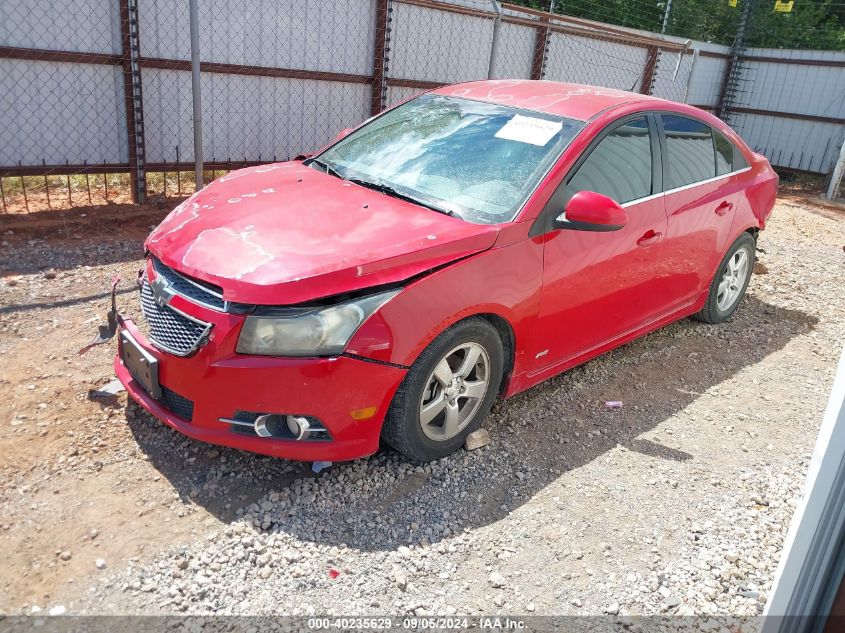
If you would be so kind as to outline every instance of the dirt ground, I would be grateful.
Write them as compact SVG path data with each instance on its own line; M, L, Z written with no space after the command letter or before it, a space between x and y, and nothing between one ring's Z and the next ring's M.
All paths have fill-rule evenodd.
M161 571L177 557L204 547L207 536L239 534L252 523L243 516L314 484L316 503L342 503L340 484L374 470L380 509L439 503L438 517L413 519L408 543L416 553L439 547L440 562L410 568L408 580L393 571L406 539L385 537L378 547L364 547L370 528L352 523L344 536L284 543L286 548L318 548L313 559L322 562L323 546L350 547L348 566L359 570L352 587L371 569L399 596L378 606L414 612L443 608L407 598L430 574L436 583L463 585L466 598L449 604L455 609L508 608L541 612L640 612L677 607L661 588L684 579L696 528L716 522L728 491L742 491L743 472L768 472L782 497L748 504L751 529L768 512L779 512L760 573L749 598L760 609L794 500L799 491L845 333L845 210L793 196L781 199L761 240L758 267L744 304L733 320L722 327L682 321L495 407L490 426L494 444L481 452L444 459L429 470L406 468L392 452L312 477L308 465L255 456L184 439L127 404L126 394L97 398L92 392L112 380L113 344L78 355L105 317L110 277L122 274L120 301L127 313L137 309L132 280L141 264L141 240L172 204L67 211L0 221L0 399L5 404L0 423L0 613L23 613L60 604L72 612L137 611L152 603L161 611L267 612L267 602L240 603L223 593L212 601L178 588L179 599L160 595ZM573 580L572 589L545 589L545 563L499 536L511 529L525 543L540 537ZM444 500L430 494L429 481L466 483L479 500L443 517ZM450 547L474 547L489 538L495 559L468 556L461 565L449 563ZM727 524L720 533L726 552L744 545ZM653 598L631 594L623 585L649 585L657 577ZM573 525L548 533L562 506ZM286 525L274 515L268 548ZM626 403L620 412L607 412L601 402L612 399ZM500 465L499 475L485 475L480 460ZM699 597L680 596L677 601L700 611ZM508 559L501 588L492 574ZM375 600L364 590L359 607L363 610ZM274 562L280 588L289 580ZM612 556L627 573L609 571ZM495 592L513 586L506 599ZM144 577L157 587L143 590Z

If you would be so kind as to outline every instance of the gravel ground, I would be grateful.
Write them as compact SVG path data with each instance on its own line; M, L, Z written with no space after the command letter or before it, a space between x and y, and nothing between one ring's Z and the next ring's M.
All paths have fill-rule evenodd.
M731 322L719 327L683 320L497 405L487 425L493 443L422 467L411 465L387 449L368 459L336 465L316 476L304 465L208 446L179 436L119 396L98 400L88 392L111 379L110 350L99 349L80 359L73 352L88 339L105 308L105 280L118 271L131 280L146 225L112 227L93 239L86 231L5 235L0 291L0 396L9 403L0 432L0 554L9 561L0 572L0 612L20 613L63 608L69 613L376 614L669 614L756 615L762 611L803 480L845 334L845 213L792 197L781 201L760 242L760 262L745 302ZM623 409L607 410L604 400L623 400Z

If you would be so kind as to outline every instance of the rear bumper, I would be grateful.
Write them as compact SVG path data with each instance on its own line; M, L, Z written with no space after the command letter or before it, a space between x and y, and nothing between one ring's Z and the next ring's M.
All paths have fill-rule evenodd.
M159 361L161 385L193 402L193 414L190 421L179 417L154 398L134 379L122 362L119 350L114 362L115 373L134 401L158 419L187 436L206 442L288 459L308 461L344 461L366 456L377 452L382 421L394 394L407 371L403 368L346 357L293 359L236 355L211 360L200 353L190 358L181 358L164 353L152 346L130 320L125 320L122 325L142 347ZM231 425L219 420L234 417L237 411L314 416L323 423L333 438L329 441L316 441L264 438L235 431ZM375 413L365 419L355 420L350 413L375 407Z

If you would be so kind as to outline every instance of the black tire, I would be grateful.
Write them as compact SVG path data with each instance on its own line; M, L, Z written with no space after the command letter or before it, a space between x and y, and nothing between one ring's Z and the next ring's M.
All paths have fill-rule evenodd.
M756 241L749 233L743 233L731 246L719 265L711 283L707 299L701 310L694 317L699 320L707 323L714 324L725 322L731 317L741 303L751 278L755 261ZM718 300L719 286L726 272L729 263L737 252L744 249L748 258L747 273L743 282L738 296L730 304L720 309Z
M504 362L504 352L502 342L496 329L482 317L472 317L457 323L442 333L430 343L413 364L396 393L386 416L382 431L382 440L413 462L427 462L445 457L459 449L464 443L467 435L478 428L489 412L498 394L502 378ZM420 407L423 400L423 391L429 389L429 380L437 365L455 348L469 343L480 345L486 353L489 366L487 391L469 420L457 435L440 441L432 439L423 430L420 414Z

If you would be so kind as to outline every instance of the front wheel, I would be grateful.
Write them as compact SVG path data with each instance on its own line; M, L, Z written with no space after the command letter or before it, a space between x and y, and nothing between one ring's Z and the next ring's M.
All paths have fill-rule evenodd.
M382 436L387 443L413 461L426 462L441 458L460 448L469 433L478 428L492 406L502 379L504 356L503 346L496 329L484 318L470 318L456 324L437 337L423 352L411 368L397 391L385 420Z
M743 233L732 245L721 262L712 282L707 300L701 311L696 315L698 319L708 323L721 323L728 320L737 309L745 293L749 283L754 265L756 244L754 239L749 233Z

